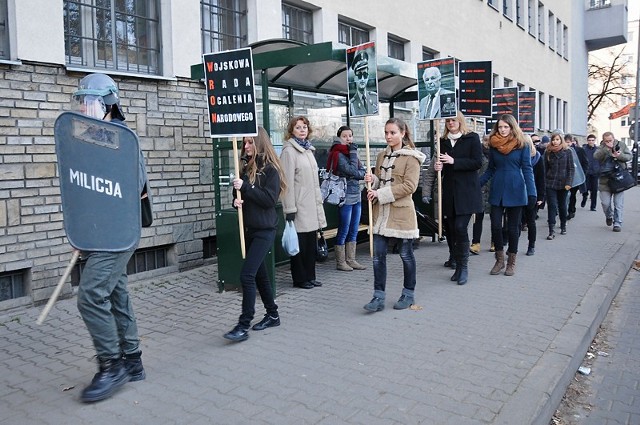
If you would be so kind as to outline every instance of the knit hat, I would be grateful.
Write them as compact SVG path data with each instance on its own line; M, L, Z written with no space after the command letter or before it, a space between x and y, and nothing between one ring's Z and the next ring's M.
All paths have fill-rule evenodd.
M549 137L545 135L541 137L541 143L546 144L548 144L550 141Z

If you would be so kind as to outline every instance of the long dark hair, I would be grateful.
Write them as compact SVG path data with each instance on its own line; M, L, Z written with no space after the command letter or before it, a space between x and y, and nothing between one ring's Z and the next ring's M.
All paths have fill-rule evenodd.
M254 157L247 157L245 152L244 141L240 157L248 161L244 167L244 172L248 177L249 183L254 184L256 179L256 174L261 171L270 163L278 172L280 179L280 194L284 193L287 188L285 176L279 159L274 149L266 130L262 127L258 127L258 136L252 137L254 144Z

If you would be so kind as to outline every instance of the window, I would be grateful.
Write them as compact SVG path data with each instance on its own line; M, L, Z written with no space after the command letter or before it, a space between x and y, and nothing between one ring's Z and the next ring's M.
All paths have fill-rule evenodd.
M247 45L247 31L246 0L201 0L201 21L202 43L202 52L206 53L237 49Z
M536 23L535 18L536 20L535 7L535 0L528 0L528 31L530 35L535 36Z
M621 126L624 127L628 125L627 122L627 117L623 117L622 119L621 117Z
M562 50L562 54L565 59L568 59L569 55L568 54L568 44L569 46L568 39L568 27L565 25L563 25L562 34L563 32L562 42L563 40Z
M366 29L358 27L342 21L338 21L338 40L339 42L349 46L353 46L369 42L369 31Z
M596 9L610 6L612 1L608 0L589 0L589 8L592 9Z
M545 114L544 112L546 105L544 101L545 100L545 96L544 92L538 92L538 118L539 128L542 130L548 128L548 126L545 126Z
M516 0L516 24L521 27L524 28L524 1L526 0Z
M549 96L548 107L548 123L549 127L557 130L558 126L555 120L556 115L555 110L556 103L555 101L555 97L553 96Z
M540 2L538 2L538 10L537 19L538 27L537 36L539 41L543 43L545 42L544 35L544 5Z
M498 0L488 0L488 5L493 8L497 10L498 10Z
M7 7L7 0L0 0L0 59L10 59L9 44L8 12Z
M504 78L504 86L502 87L512 87L513 85L513 81L507 78Z
M83 67L133 72L147 74L160 74L159 2L155 0L64 0L63 7L66 64Z
M423 47L422 50L422 59L423 61L435 59L438 52L435 50L431 49L427 47Z
M0 273L0 302L25 296L25 284L24 280L25 272L24 270Z
M633 85L635 79L633 76L629 75L622 75L620 78L621 85L624 86L629 86Z
M559 18L556 21L556 51L558 55L562 55L563 44L563 40L562 38L563 32L562 23Z
M404 51L404 41L390 35L388 37L388 57L400 60L405 60Z
M512 18L512 11L510 6L511 0L503 0L503 15L507 18L511 20Z
M549 11L548 16L548 26L547 24L548 32L548 44L550 49L554 51L556 43L555 36L555 17L553 13Z
M283 38L311 44L313 43L313 21L312 12L307 10L296 7L283 3L282 6L282 12Z

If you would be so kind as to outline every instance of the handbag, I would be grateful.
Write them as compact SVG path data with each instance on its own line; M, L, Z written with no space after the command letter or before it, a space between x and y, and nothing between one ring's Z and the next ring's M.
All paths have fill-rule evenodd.
M318 262L323 262L327 260L328 256L328 248L327 243L324 237L322 230L319 230L317 234L316 260Z
M299 245L297 232L293 221L286 221L283 233L282 240L282 247L285 252L290 256L296 256L299 252Z
M634 187L637 183L629 171L616 162L611 172L607 178L607 184L609 188L612 193L619 193Z
M344 204L346 196L346 189L347 183L345 177L341 177L335 174L331 171L324 171L323 178L320 189L323 202L339 206Z

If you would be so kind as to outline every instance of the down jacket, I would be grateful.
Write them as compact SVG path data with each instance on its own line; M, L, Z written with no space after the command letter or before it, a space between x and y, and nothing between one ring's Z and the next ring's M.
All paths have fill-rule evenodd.
M389 147L378 154L372 184L372 188L377 190L377 201L373 205L373 233L388 237L404 239L412 239L420 237L415 209L412 197L418 186L421 166L426 157L423 153L415 149L406 146L393 152Z

